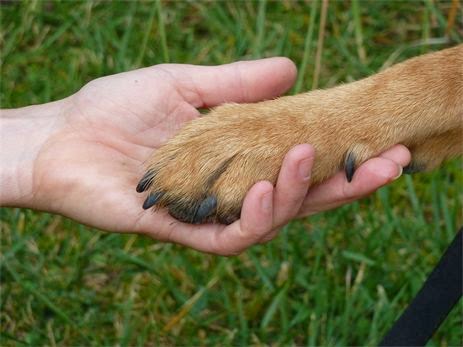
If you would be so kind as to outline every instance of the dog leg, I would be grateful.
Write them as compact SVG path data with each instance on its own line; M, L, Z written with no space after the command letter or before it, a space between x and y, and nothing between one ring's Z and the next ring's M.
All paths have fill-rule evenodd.
M290 148L301 143L311 143L317 152L312 175L312 185L322 181L344 167L349 180L360 164L399 142L413 149L414 165L423 165L426 169L435 167L445 158L462 153L461 141L463 113L463 44L452 48L411 59L365 79L326 90L322 90L251 104L226 104L213 110L207 115L191 122L150 158L146 174L137 187L138 192L149 191L143 207L167 208L172 216L182 221L192 223L215 222L230 223L239 218L244 196L253 184L261 180L275 182L284 156Z

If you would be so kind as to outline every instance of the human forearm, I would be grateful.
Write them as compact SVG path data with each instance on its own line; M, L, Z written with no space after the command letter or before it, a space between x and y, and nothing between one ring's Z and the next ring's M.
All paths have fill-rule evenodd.
M34 179L34 162L40 152L46 144L51 135L64 123L64 113L67 103L65 99L60 101L44 104L15 109L8 109L0 110L0 206L33 207L35 194Z

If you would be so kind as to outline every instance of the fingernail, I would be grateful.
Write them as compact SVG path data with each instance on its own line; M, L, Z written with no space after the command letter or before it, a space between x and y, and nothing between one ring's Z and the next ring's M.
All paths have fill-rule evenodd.
M273 198L272 193L272 191L269 192L264 194L261 199L261 207L262 211L267 212L271 211L272 207Z
M395 180L402 176L403 171L403 167L400 165L398 165L399 171L397 175L392 179Z
M300 178L305 181L309 180L310 179L311 171L311 165L312 159L310 158L306 158L308 159L301 160L299 163L298 167Z

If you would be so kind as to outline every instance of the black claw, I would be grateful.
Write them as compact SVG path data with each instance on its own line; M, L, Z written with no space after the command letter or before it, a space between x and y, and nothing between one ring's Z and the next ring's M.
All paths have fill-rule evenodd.
M151 172L147 172L142 178L139 182L136 188L136 191L139 193L144 192L151 184L154 177L154 174Z
M351 182L353 178L356 169L355 166L355 156L353 152L349 152L346 157L344 165L345 173L346 177L348 182Z
M417 163L412 161L411 163L403 168L403 173L406 174L411 174L418 173L424 171L425 171L426 167L424 164Z
M217 199L213 196L209 196L201 202L194 216L193 221L194 225L202 222L213 213L216 209L217 203Z
M145 201L144 202L142 207L146 210L155 205L164 194L164 192L157 192L155 193L149 194Z

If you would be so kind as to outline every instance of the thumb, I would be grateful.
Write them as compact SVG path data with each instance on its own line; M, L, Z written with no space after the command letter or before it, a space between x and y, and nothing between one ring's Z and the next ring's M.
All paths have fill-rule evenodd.
M197 108L202 107L212 107L227 102L253 102L276 97L288 90L293 84L297 74L297 70L293 62L287 58L281 57L275 57L251 61L244 61L218 66L203 66L172 64L164 65L163 68L173 76L177 88L190 104Z

